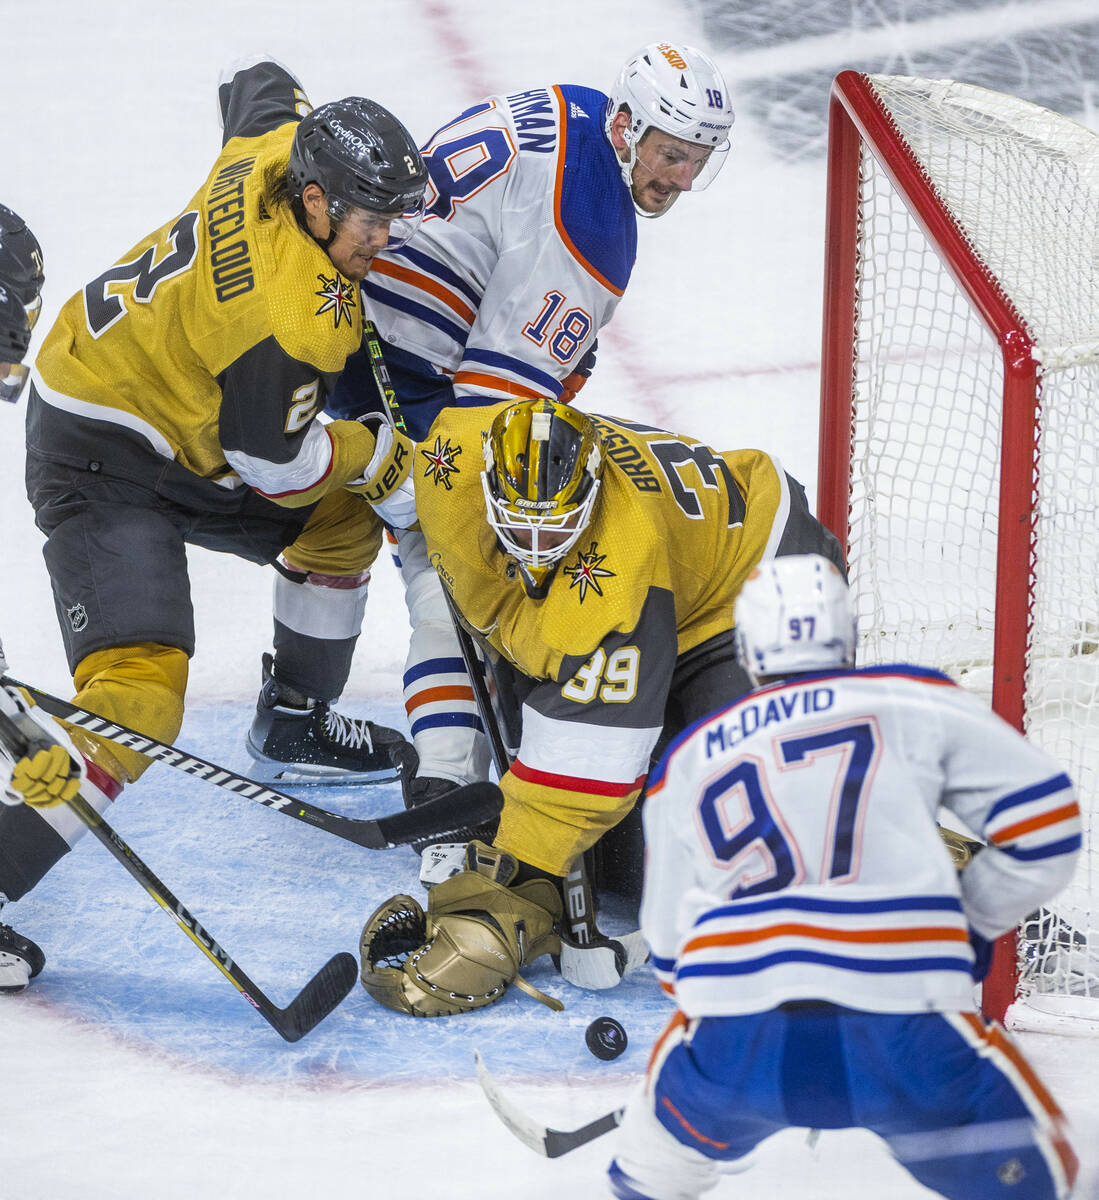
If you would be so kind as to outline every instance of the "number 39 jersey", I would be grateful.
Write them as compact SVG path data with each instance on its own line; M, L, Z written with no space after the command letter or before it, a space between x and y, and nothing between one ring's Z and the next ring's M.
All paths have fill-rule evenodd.
M363 287L366 310L387 342L420 356L452 379L456 396L559 397L562 379L571 373L611 316L628 282L636 254L637 226L631 198L604 130L605 94L578 86L551 86L486 99L440 130L422 150L430 176L425 221L407 247L379 255Z
M643 815L648 858L641 920L661 983L689 1017L763 1012L787 1001L816 1000L878 1012L973 1011L971 927L987 938L1000 935L1067 884L1081 841L1080 819L1070 780L1051 758L938 672L904 665L805 676L755 691L689 730L674 742L651 778ZM988 843L959 876L936 830L940 803Z
M361 316L356 289L296 222L282 191L294 129L309 106L293 76L276 64L263 61L237 71L219 90L225 144L208 177L183 212L141 241L66 303L37 356L34 395L28 411L28 447L34 455L133 477L163 471L166 458L186 469L175 476L189 503L218 505L242 481L280 503L295 504L318 498L331 481L335 439L314 419L349 355L361 342Z
M559 874L632 806L648 771L650 756L660 732L677 657L731 628L733 599L754 565L777 550L790 520L793 487L779 465L761 450L717 452L691 439L611 418L596 417L605 457L601 488L590 523L572 551L561 561L542 600L526 596L512 559L502 551L487 520L481 483L482 439L500 407L445 408L415 451L415 505L431 562L471 630L537 684L525 700L520 753L501 783L506 798L497 843L524 861Z

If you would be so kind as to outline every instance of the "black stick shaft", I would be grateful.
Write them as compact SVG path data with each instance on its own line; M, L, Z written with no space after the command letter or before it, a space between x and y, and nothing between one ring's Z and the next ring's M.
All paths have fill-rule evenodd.
M147 736L6 675L0 678L0 685L24 689L45 712L100 739L123 745L148 757L321 830L339 838L370 849L380 850L429 839L443 840L498 815L502 801L493 785L475 784L409 811L402 811L375 819L348 817L324 810L171 745Z
M488 738L493 759L499 778L503 778L511 763L488 692L479 655L472 638L459 619L455 603L444 585L440 583L451 616L459 646L470 680L477 708Z
M79 793L65 803L92 834L182 930L186 935L280 1035L288 1041L297 1041L345 997L353 984L357 971L354 959L348 954L339 955L329 962L286 1009L281 1009L272 1002L186 907L100 814ZM22 757L32 750L54 744L43 736L37 739L27 733L6 713L0 711L0 740L15 757ZM350 959L350 979L346 979L348 970L341 959ZM345 979L348 985L339 994L339 986ZM298 1003L304 997L307 1003L303 1006Z

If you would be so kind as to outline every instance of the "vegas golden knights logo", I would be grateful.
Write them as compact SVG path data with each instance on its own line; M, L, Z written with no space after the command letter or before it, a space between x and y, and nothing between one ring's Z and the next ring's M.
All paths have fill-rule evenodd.
M355 308L355 286L344 281L338 274L331 278L320 272L317 277L322 287L314 293L323 301L314 314L318 316L328 312L333 314L334 328L339 328L341 322L345 317L349 327L352 323L352 313Z

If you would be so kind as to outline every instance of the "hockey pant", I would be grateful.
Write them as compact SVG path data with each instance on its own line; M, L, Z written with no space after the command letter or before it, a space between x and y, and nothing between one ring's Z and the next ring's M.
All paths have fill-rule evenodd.
M76 704L168 744L177 739L182 722L189 658L195 640L183 539L173 518L144 501L149 493L130 488L131 494L84 507L50 533L46 554L73 672ZM367 504L342 489L321 500L284 554L285 574L277 577L275 587L275 643L278 678L314 699L336 699L346 682L365 603L370 565L380 546L383 528ZM13 901L30 890L87 830L65 805L37 811L21 805L0 810L0 891ZM152 761L138 752L72 730L71 735L91 765L84 797L101 813L126 783L137 780ZM240 534L221 529L185 539L253 558L244 522ZM99 601L79 605L80 621L71 619L74 608L65 597L68 591ZM141 640L136 631L156 629L157 640ZM128 553L113 555L109 548L122 542Z
M405 704L413 739L420 761L418 775L466 783L488 778L490 753L441 582L428 559L425 538L417 531L401 531L395 539L388 535L404 584L411 631L404 681Z
M804 1001L759 1014L689 1020L677 1013L655 1046L644 1085L630 1103L620 1131L617 1155L610 1168L611 1191L622 1200L693 1200L716 1183L722 1171L750 1168L749 1152L771 1135L791 1126L818 1129L866 1128L883 1139L900 1165L935 1194L955 1200L1061 1200L1071 1193L1078 1163L1065 1135L1063 1114L1001 1026L968 1013L877 1014Z

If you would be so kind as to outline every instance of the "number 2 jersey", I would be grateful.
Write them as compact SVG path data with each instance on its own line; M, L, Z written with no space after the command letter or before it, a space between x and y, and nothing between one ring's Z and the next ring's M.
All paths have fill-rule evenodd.
M348 425L340 422L329 430L314 419L350 353L360 345L362 325L356 287L340 275L320 247L297 225L282 185L296 125L309 106L293 76L272 62L241 68L219 91L225 145L207 179L183 211L142 241L66 303L39 352L28 416L28 452L49 460L143 481L160 480L166 459L185 469L172 472L173 498L197 508L219 508L242 482L283 505L307 504L352 476L336 462Z
M527 597L512 559L502 551L484 513L482 440L501 406L444 409L414 453L416 510L432 564L471 631L537 684L524 703L520 752L501 782L506 800L496 844L539 868L564 875L574 859L631 808L646 777L678 656L731 629L733 600L747 574L762 558L775 555L790 518L792 485L779 464L758 450L717 453L691 439L606 417L595 417L605 453L601 487L590 524L557 568L543 600Z
M413 239L402 249L379 254L363 286L366 310L386 342L421 357L452 381L456 399L559 397L562 384L611 317L627 285L636 255L637 225L631 197L604 129L607 96L589 88L562 84L486 98L437 132L422 150L430 176L425 219Z
M988 939L1002 934L1068 883L1081 842L1080 817L1071 782L1054 760L938 672L900 665L805 676L755 691L696 725L673 743L650 779L644 816L647 863L641 920L659 979L689 1018L763 1012L788 1001L817 1000L875 1012L974 1011L970 926ZM959 877L937 831L940 802L987 843Z

